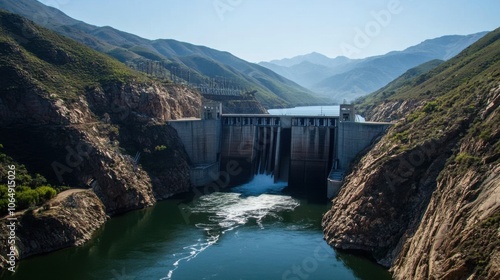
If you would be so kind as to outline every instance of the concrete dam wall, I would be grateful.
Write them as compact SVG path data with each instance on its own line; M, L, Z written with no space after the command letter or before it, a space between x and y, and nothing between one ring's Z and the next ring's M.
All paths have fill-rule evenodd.
M191 161L191 181L194 186L202 186L210 183L218 179L220 166L220 148L221 126L220 120L198 120L186 119L188 120L170 121L169 123L177 132Z
M338 119L334 117L301 117L261 115L247 116L230 115L223 117L222 122L221 155L222 167L230 161L237 162L244 170L240 176L231 182L236 185L247 182L257 174L268 174L273 175L276 181L288 182L290 188L310 191L312 187L320 189L324 187L335 156L335 129Z
M177 131L192 162L191 180L194 186L203 186L217 180L219 175L225 174L224 180L227 185L234 186L248 182L257 174L273 175L276 181L288 182L290 188L305 192L320 192L326 195L327 183L333 173L337 174L335 178L341 184L342 176L338 176L360 152L370 145L376 137L382 134L390 125L386 123L364 123L339 121L339 117L323 116L284 116L262 115L222 115L220 119L173 121L169 122ZM226 172L228 168L236 172Z

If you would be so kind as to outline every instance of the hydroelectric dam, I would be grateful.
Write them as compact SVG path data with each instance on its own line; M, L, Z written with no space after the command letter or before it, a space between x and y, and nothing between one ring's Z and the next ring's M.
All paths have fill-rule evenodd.
M188 119L171 121L167 123L175 128L191 161L191 181L194 187L207 186L218 180L224 181L224 186L235 186L249 182L257 174L273 175L275 181L287 182L289 188L303 192L323 193L330 198L336 195L340 189L345 171L353 159L362 151L372 144L375 139L386 131L391 123L356 122L353 105L340 105L340 116L314 116L270 115L222 114L222 106L218 103L204 104L200 119Z

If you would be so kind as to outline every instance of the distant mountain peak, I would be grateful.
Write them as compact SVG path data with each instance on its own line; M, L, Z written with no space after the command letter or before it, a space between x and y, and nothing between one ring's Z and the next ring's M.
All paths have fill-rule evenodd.
M421 64L435 59L448 60L487 34L486 31L468 35L448 35L426 40L416 45L401 51L393 51L383 55L374 56L363 59L350 59L344 56L339 56L335 58L329 58L316 52L287 59L271 61L260 65L267 67L293 81L315 92L331 98L340 103L345 98L352 100L375 91L390 82L409 69Z

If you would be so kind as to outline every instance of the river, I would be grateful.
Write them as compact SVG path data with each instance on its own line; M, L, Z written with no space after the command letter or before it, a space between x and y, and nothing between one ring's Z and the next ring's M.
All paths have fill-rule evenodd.
M251 182L226 191L209 193L204 195L174 198L158 203L153 207L112 218L84 246L67 249L21 261L14 275L2 277L8 279L188 279L287 279L292 280L309 279L392 279L386 270L366 259L349 254L337 252L329 247L322 238L321 217L329 208L328 202L315 202L283 192L286 183L274 183L271 176L259 175Z

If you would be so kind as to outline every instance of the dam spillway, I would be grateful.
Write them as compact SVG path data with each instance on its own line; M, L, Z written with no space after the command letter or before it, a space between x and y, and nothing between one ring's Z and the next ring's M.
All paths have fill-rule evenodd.
M327 176L332 166L334 157L335 131L338 121L338 117L328 117L324 116L310 117L276 116L269 115L222 115L221 166L225 166L229 161L236 162L244 171L231 182L235 184L240 184L251 180L254 175L261 174L273 175L276 181L289 182L289 187L296 188L306 185L321 185Z
M191 182L198 187L207 185L221 177L227 187L247 183L257 174L273 175L275 181L288 182L288 187L298 191L327 193L327 184L336 190L329 190L329 197L336 193L340 187L343 172L358 153L370 145L376 137L382 134L391 124L387 123L376 123L354 122L353 114L346 114L339 116L295 116L273 115L249 115L205 113L202 119L170 121L169 125L173 126L177 131L191 160Z

